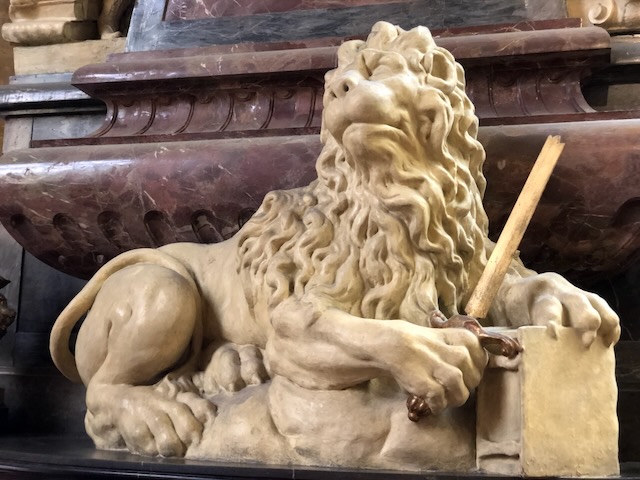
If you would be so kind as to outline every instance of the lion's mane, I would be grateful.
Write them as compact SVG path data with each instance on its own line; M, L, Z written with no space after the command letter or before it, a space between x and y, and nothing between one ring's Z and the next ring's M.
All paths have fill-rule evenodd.
M428 30L421 26L408 32L380 21L366 41L349 41L339 48L337 70L327 73L327 81L354 63L364 50L403 55L408 69L422 82L419 98L410 99L415 111L406 113L416 119L409 130L392 141L383 141L373 155L358 159L358 152L349 152L323 127L322 138L324 146L316 165L318 179L307 187L268 193L258 211L240 232L238 266L250 307L262 302L271 310L287 298L312 294L322 296L339 308L358 316L381 319L399 318L424 325L429 313L437 307L448 315L458 312L470 287L475 283L486 262L487 219L482 204L485 182L482 172L485 151L476 139L478 122L465 91L464 72L448 51L436 46ZM325 107L329 94L325 91Z

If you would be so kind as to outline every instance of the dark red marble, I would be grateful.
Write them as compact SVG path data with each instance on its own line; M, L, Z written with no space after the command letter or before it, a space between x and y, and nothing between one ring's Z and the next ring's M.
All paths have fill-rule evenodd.
M254 138L110 146L51 148L9 153L3 159L13 164L0 167L2 196L9 200L0 205L0 219L17 239L35 255L60 270L88 277L98 266L116 254L137 246L154 246L177 241L215 242L232 235L268 190L306 185L314 176L314 163L320 147L317 135L307 136ZM479 137L488 152L485 172L489 181L485 202L494 236L500 231L547 134L560 134L567 145L520 248L524 259L535 269L554 269L575 277L614 273L640 250L640 204L637 200L637 187L640 183L640 119L490 127L481 128Z
M220 138L234 132L256 132L265 130L300 129L320 126L323 73L336 66L336 47L316 47L287 50L249 51L225 54L203 49L196 51L142 53L114 55L108 63L83 67L74 74L74 84L90 95L103 100L108 108L104 124L93 136L101 138L135 136L134 142L162 140L162 135L172 136L166 140L202 138L202 134L210 134L209 138ZM609 35L600 28L563 28L548 30L526 30L526 26L500 33L467 34L436 39L439 44L453 52L466 69L468 93L483 124L517 123L525 117L527 122L571 121L560 116L594 113L582 96L580 82L591 70L606 63Z
M297 48L291 48L292 43L244 44L240 46L216 46L191 49L148 52L135 52L111 55L106 63L82 67L74 73L73 82L80 89L92 95L108 92L110 84L117 84L118 91L125 90L130 82L141 81L153 82L158 80L173 82L183 79L189 80L272 74L288 74L306 70L326 70L336 65L336 45L322 45L325 39L316 39L317 44L309 44L304 41L292 42ZM459 62L465 67L501 63L509 64L513 69L526 67L539 69L550 68L555 64L574 65L578 62L584 66L603 65L607 63L610 49L610 38L606 31L597 27L504 31L508 27L500 27L496 33L493 29L483 34L472 30L453 36L435 37L437 44L451 51ZM338 40L332 37L328 42L332 44Z
M165 21L178 20L189 20L230 16L237 16L267 13L278 13L296 10L331 9L380 4L399 3L404 3L408 0L245 0L241 1L235 0L168 0L165 16Z
M156 144L52 148L13 152L4 156L5 161L20 165L19 169L5 163L0 166L1 190L8 200L0 206L0 218L15 237L40 259L60 270L84 277L90 276L100 264L119 253L138 246L156 246L177 241L215 242L233 235L259 205L263 197L269 190L307 184L315 177L314 162L320 147L317 135L309 136L277 137Z
M506 33L521 32L539 30L549 30L561 28L575 28L583 26L580 18L559 18L555 19L528 21L524 21L513 23L482 25L475 25L455 27L451 27L444 29L431 29L433 36L440 38L454 36L475 34Z
M479 137L487 152L485 171L488 181L485 203L494 237L500 232L540 149L548 135L560 135L566 146L539 204L520 248L525 262L534 269L559 271L573 279L583 281L607 276L624 269L640 250L640 114L635 119L499 126L481 128Z

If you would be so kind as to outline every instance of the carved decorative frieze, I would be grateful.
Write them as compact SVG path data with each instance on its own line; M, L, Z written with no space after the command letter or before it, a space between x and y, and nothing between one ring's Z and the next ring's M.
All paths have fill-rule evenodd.
M316 86L311 78L307 85L273 86L262 88L239 88L194 90L190 92L177 92L143 98L132 96L119 97L107 100L107 115L103 127L95 133L95 137L118 137L141 136L149 137L168 135L210 134L224 136L232 132L273 130L285 128L294 129L320 127L322 104L322 84L319 78Z

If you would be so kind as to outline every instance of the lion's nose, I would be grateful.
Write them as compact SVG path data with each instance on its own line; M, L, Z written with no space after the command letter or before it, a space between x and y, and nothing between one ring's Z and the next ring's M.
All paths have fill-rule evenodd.
M358 77L354 72L349 72L335 79L331 87L333 94L338 98L342 98L349 92L355 88L358 84L360 79Z

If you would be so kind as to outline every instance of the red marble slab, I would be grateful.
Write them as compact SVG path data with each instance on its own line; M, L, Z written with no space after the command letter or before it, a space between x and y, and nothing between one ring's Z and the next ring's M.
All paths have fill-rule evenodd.
M485 204L494 238L502 228L522 186L547 135L560 135L566 145L520 247L523 258L529 267L543 271L550 270L561 272L574 280L583 281L604 278L625 269L640 251L640 115L633 119L582 121L578 122L481 127L479 137L487 152L485 171L488 182Z
M108 259L127 249L183 241L215 242L232 235L257 206L267 191L304 185L315 177L314 163L321 146L317 135L241 139L32 149L7 153L0 169L0 193L6 200L0 207L0 220L28 251L58 269L86 278ZM548 133L561 135L566 147L521 246L522 255L529 265L540 270L554 269L575 278L604 276L620 270L640 249L640 205L637 187L640 183L640 119L595 121L489 127L481 127L479 137L488 152L485 170L488 182L485 204L494 238L501 229Z
M337 46L316 47L289 49L253 50L255 43L251 49L235 52L218 47L154 52L137 52L111 55L106 63L84 66L74 72L73 85L90 94L94 94L111 83L161 80L166 82L182 78L189 79L292 72L304 70L324 70L335 67ZM495 63L497 59L502 59L517 68L519 63L524 64L535 55L543 55L542 60L551 58L564 64L563 54L576 59L584 52L590 57L603 56L603 62L609 58L610 38L606 31L598 27L556 28L547 30L513 31L498 33L469 34L436 38L437 44L449 50L463 66L481 64ZM264 48L274 46L268 43Z
M60 270L82 277L89 277L98 266L119 253L140 246L157 246L177 241L215 242L233 235L259 205L264 195L272 189L307 184L315 177L314 162L320 147L317 135L307 136L255 138L251 139L181 142L154 144L71 147L16 151L3 156L5 164L0 165L1 191L9 201L0 206L0 216L15 237L40 259ZM14 164L22 165L17 171Z

